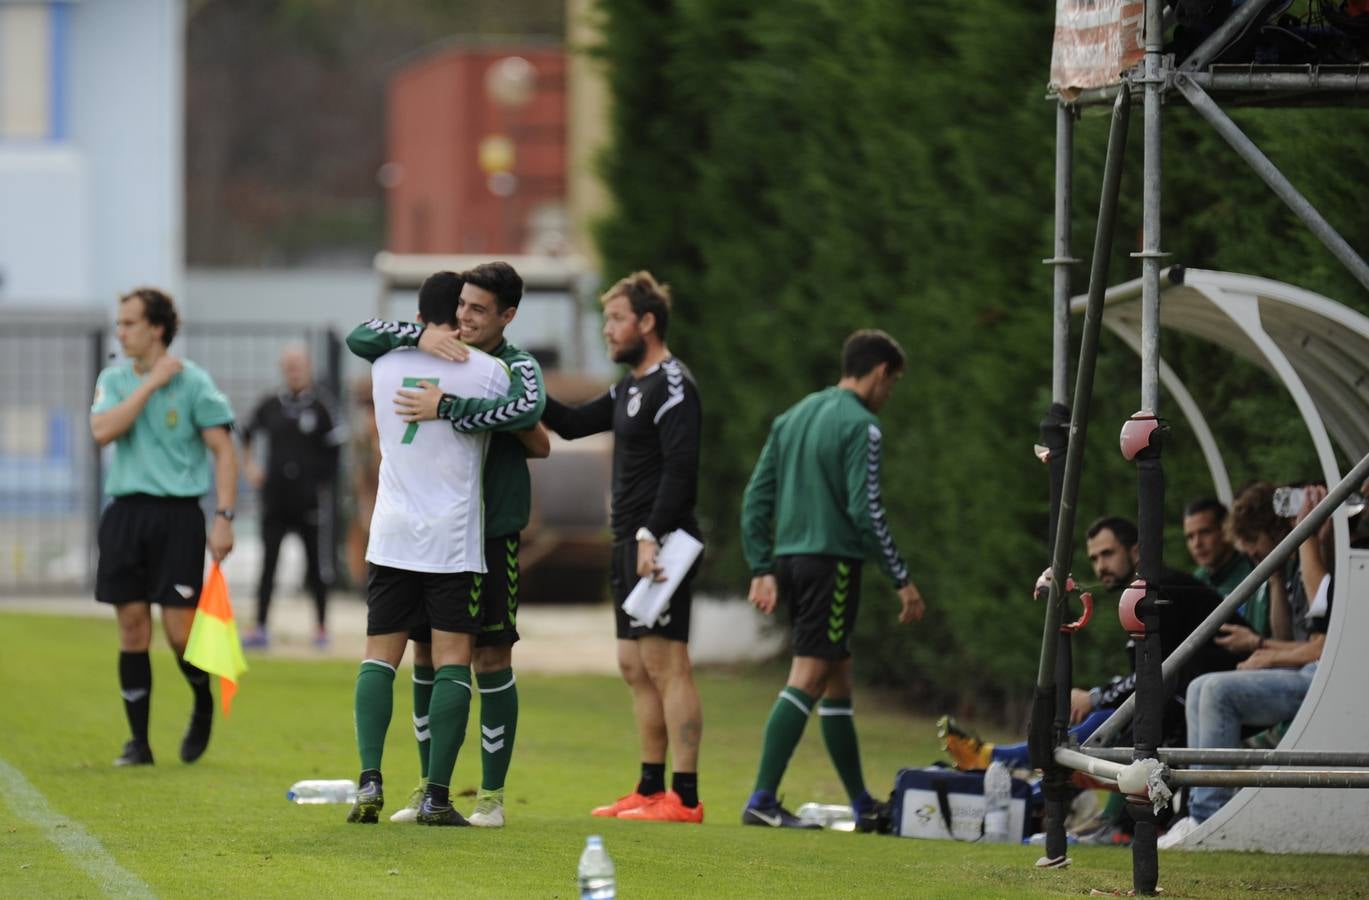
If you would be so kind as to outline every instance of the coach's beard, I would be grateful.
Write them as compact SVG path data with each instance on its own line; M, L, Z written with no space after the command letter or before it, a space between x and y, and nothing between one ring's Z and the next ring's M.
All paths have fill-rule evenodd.
M633 344L621 347L613 355L614 362L625 364L630 367L634 367L640 363L644 357L646 352L645 342L640 340Z

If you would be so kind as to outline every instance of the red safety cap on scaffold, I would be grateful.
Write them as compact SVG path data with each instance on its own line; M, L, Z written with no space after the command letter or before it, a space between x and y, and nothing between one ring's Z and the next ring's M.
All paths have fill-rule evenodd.
M1152 434L1161 426L1154 412L1149 410L1141 410L1134 414L1123 426L1120 435L1120 444L1122 455L1126 460L1131 461L1142 451L1149 446Z
M1118 608L1119 619L1125 630L1131 634L1139 636L1146 634L1146 628L1144 623L1137 614L1137 607L1144 599L1147 593L1147 583L1142 579L1137 579L1122 593Z

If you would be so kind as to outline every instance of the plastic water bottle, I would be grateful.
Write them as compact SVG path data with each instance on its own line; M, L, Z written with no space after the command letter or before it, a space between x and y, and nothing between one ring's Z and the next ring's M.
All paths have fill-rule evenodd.
M796 817L807 823L816 824L825 829L841 831L853 831L855 827L855 817L851 806L810 802L800 806L795 813Z
M286 799L297 804L308 804L353 803L357 795L356 783L348 779L332 780L311 779L297 782L289 788L286 794Z
M1005 765L1000 761L995 760L991 762L985 774L983 783L984 799L984 833L983 838L986 842L1007 843L1012 841L1010 830L1011 777Z
M614 863L604 848L601 836L593 834L587 838L585 847L581 855L578 866L579 897L583 900L614 900L616 893L616 876Z

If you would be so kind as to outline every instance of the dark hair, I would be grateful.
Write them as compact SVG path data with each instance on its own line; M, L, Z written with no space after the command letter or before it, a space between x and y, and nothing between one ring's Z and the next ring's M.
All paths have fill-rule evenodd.
M602 305L621 295L627 299L633 312L639 319L649 313L653 315L655 322L655 333L663 342L666 338L671 307L671 294L669 286L658 282L650 272L641 270L619 280L599 298Z
M855 332L846 339L842 353L842 377L863 377L881 363L887 363L890 375L903 371L906 365L906 355L897 341L884 331L873 329L863 329Z
M518 306L523 295L524 285L522 279L510 264L502 261L481 264L461 274L465 282L490 292L495 295L499 313Z
M151 326L161 326L163 330L161 338L164 347L169 347L178 332L179 318L175 305L170 296L158 289L150 287L138 287L119 298L121 303L134 299L142 300L144 308L144 317Z
M1210 511L1214 514L1215 524L1220 525L1225 521L1228 513L1227 507L1214 497L1203 497L1192 501L1184 507L1182 515L1186 518Z
M1139 538L1137 526L1131 521L1125 518L1117 516L1104 516L1091 523L1086 532L1086 539L1094 539L1102 530L1110 530L1119 542L1125 547L1129 548L1137 545Z
M1252 542L1265 534L1277 542L1287 535L1291 529L1288 521L1273 510L1274 485L1265 481L1254 481L1242 487L1234 497L1226 529L1230 539Z
M440 271L426 278L419 290L419 313L426 325L455 325L457 309L460 293L464 283L462 276L450 271Z

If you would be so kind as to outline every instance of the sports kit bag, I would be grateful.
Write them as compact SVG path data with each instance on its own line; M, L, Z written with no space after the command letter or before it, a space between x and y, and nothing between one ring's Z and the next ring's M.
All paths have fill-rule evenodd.
M940 766L905 768L897 773L893 792L892 827L894 834L905 837L978 841L982 835L985 807L983 785L984 771L963 772ZM1009 810L1009 833L1021 839L1027 836L1027 810L1031 789L1029 783L1012 777Z

